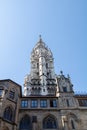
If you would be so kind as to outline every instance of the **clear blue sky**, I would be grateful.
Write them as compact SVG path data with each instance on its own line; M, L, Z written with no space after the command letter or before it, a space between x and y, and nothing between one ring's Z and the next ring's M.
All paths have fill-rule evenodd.
M65 75L70 74L71 79L74 86L74 90L77 91L87 91L87 0L0 0L0 79L10 79L14 81L23 86L24 80L24 76L30 72L30 54L32 50L32 49L37 42L39 38L39 34L41 34L43 40L53 52L54 58L55 71L58 75L62 69Z

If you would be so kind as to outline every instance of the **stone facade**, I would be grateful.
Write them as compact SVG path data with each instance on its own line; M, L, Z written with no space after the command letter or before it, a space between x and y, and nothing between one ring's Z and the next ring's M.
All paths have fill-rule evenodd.
M54 64L53 55L51 51L42 40L40 36L39 40L33 49L32 51L30 60L31 64L31 69L30 74L26 75L25 79L24 80L24 94L22 94L22 88L20 85L9 79L4 80L0 80L0 130L52 130L87 130L87 95L76 95L73 90L73 86L70 78L68 74L67 78L63 73L62 70L59 75L55 74L54 68Z

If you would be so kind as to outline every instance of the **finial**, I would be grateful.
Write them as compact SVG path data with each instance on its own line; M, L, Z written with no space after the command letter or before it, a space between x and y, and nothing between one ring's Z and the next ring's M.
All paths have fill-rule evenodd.
M63 75L63 71L62 70L60 71L61 75Z
M42 42L42 39L40 34L39 37L39 42Z

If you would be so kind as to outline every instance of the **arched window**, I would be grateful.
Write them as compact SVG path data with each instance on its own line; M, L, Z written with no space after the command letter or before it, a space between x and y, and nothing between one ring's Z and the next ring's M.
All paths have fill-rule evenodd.
M9 107L7 107L4 112L4 118L10 121L12 121L13 117L13 113L11 108Z
M74 121L72 119L71 121L71 125L72 129L75 129Z
M43 121L43 128L46 129L53 129L57 128L57 126L55 118L51 116L46 117Z
M20 123L19 130L31 130L31 124L30 117L27 115L26 115L21 119Z

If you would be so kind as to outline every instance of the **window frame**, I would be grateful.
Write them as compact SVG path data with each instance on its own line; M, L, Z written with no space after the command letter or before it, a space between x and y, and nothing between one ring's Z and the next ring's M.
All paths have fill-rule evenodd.
M9 106L5 108L3 115L4 119L8 120L9 121L13 121L13 111L10 106Z
M63 92L67 92L67 87L63 86L62 89L63 87Z
M54 108L57 107L57 100L55 99L50 99L50 107Z
M57 122L55 118L49 115L49 116L44 119L43 122L43 129L57 129Z
M27 108L28 106L28 100L21 100L21 107L23 108Z
M41 99L40 102L40 107L42 108L46 108L47 106L47 100L45 99Z
M38 100L34 99L32 99L31 102L31 107L33 108L37 108L38 106Z

